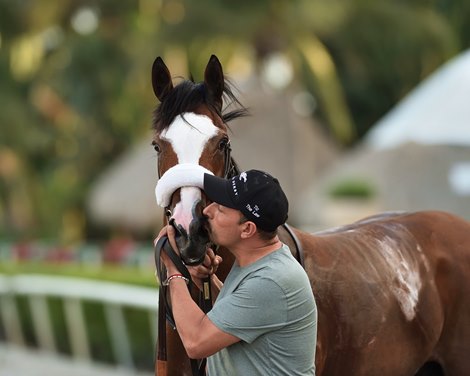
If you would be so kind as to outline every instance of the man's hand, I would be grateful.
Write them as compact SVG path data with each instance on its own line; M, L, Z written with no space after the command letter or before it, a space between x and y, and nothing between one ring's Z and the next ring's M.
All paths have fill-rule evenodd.
M163 236L167 236L171 246L177 255L179 256L180 252L176 244L175 237L175 230L171 225L167 225L162 228L158 236L154 241L154 245L156 245L159 239ZM179 272L175 265L165 252L161 252L161 258L166 268L167 272L167 277L173 274L178 274Z
M215 254L211 248L208 248L204 259L203 263L197 266L188 267L188 271L189 271L194 282L199 289L202 289L202 280L207 278L216 273L218 267L223 260L220 256Z
M211 248L208 248L202 264L195 266L187 266L188 270L194 282L198 288L202 289L202 280L209 277L214 274L215 274L219 266L223 260L220 256L215 254ZM158 236L154 241L154 246L162 236L168 236L170 244L175 252L180 256L180 252L177 246L175 238L175 231L172 225L167 225L162 228ZM173 274L178 274L179 272L171 260L164 251L161 255L164 264L167 270L167 277Z

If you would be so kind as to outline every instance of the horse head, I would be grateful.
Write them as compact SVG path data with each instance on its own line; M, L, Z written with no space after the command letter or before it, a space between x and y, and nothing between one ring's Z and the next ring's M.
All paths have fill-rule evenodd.
M155 131L154 138L152 143L158 155L157 167L159 178L155 191L158 205L165 208L166 219L176 230L178 246L183 260L187 265L194 265L202 262L210 240L202 210L208 203L202 190L204 173L228 177L237 174L238 170L230 155L230 141L226 122L246 114L246 110L235 97L224 77L222 67L216 56L212 55L206 67L203 82L196 83L192 80L184 80L174 87L169 70L161 58L157 57L152 68L152 83L154 92L160 103L155 111L153 127ZM236 104L236 109L224 114L223 109L224 99L230 100L229 105Z

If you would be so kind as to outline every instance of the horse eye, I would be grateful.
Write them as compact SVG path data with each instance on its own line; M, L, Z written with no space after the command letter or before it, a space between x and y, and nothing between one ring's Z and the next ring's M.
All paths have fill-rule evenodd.
M159 145L154 141L153 140L152 144L156 152L159 153L161 152L161 149Z
M219 150L223 150L222 151L226 149L226 148L229 144L229 139L225 137L224 138L223 137L219 143Z

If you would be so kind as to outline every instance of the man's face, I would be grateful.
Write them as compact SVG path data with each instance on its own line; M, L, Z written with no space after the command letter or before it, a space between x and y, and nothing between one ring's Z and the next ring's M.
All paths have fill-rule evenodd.
M219 246L224 246L229 247L240 240L241 226L241 220L243 217L242 213L238 210L232 209L216 203L212 203L205 208L203 212L208 218L209 228L209 233L212 241Z

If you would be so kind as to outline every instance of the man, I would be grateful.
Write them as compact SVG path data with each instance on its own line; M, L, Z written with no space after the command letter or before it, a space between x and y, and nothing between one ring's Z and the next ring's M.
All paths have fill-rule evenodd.
M202 266L192 268L191 273L196 284L201 285L200 278L210 275L212 287L218 295L212 310L206 315L191 299L184 280L168 257L162 257L167 269L173 312L178 332L190 358L208 358L208 375L315 375L314 361L317 329L317 311L312 291L305 271L292 256L287 246L280 241L277 235L277 227L286 221L288 213L288 201L277 180L268 174L257 170L249 170L229 180L205 174L204 179L204 191L212 203L202 211L208 218L210 236L214 243L228 248L236 260L223 285L214 273L221 260L210 249ZM177 250L172 225L161 230L160 236L167 234L174 249Z

